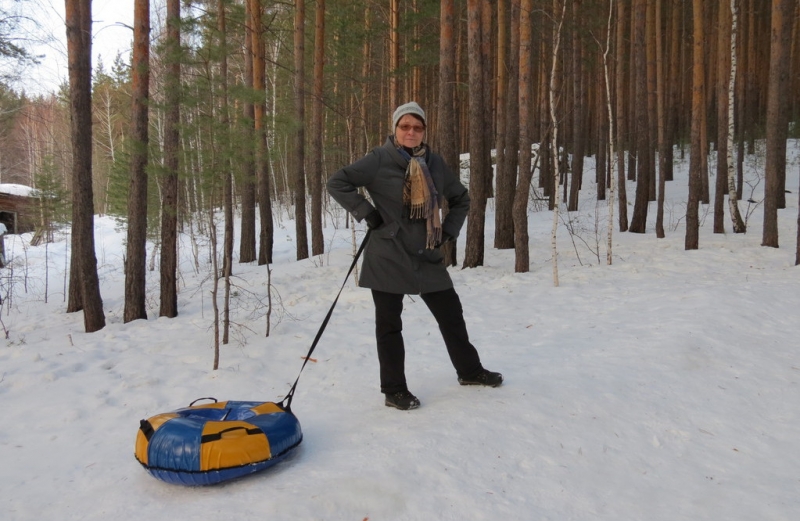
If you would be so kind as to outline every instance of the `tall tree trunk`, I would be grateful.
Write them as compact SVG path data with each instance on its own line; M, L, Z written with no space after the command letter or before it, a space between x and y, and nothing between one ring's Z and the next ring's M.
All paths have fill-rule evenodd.
M214 171L223 172L224 221L223 262L222 276L224 280L223 327L222 344L228 344L230 329L230 306L234 227L233 222L232 166L230 158L231 140L228 82L228 45L226 5L229 0L217 0L217 33L219 41L220 59L218 84L220 93L219 98L219 114L220 130L214 141ZM214 370L218 368L219 357L218 342L218 331L219 315L217 301L219 282L219 275L217 269L217 254L216 225L213 207L209 208L209 221L212 232L212 246L214 270L214 282L213 297L215 332L215 349ZM248 168L252 169L252 148L248 142L246 149ZM248 120L248 129L252 128ZM252 66L248 71L252 74Z
M505 177L507 159L513 152L513 148L507 145L506 133L508 125L509 108L508 104L509 92L509 64L513 64L513 58L508 54L515 51L510 40L509 26L514 23L513 4L509 7L509 0L497 0L497 52L496 100L495 167L495 178L498 186ZM498 237L495 233L495 247L497 247ZM497 226L498 213L495 217Z
M66 0L66 31L68 51L72 148L72 186L73 198L72 249L70 259L70 272L68 312L84 311L84 327L86 332L98 331L106 326L99 286L94 241L92 171L91 27L91 2L87 0Z
M658 120L657 113L657 74L656 70L658 61L656 54L656 39L655 18L656 4L652 1L646 1L647 5L645 29L645 47L647 83L647 105L648 149L647 167L648 175L648 201L656 201L656 187L657 183L656 172L656 155L658 140L657 124Z
M311 167L310 177L311 209L312 255L321 255L324 251L324 241L322 227L322 190L323 168L323 106L324 86L323 79L325 48L325 0L317 0L315 16L314 78L314 95L312 108Z
M468 0L467 6L468 12L469 98L469 123L470 180L469 185L471 201L468 218L467 241L463 268L470 268L484 265L484 247L486 191L485 179L487 174L483 160L484 142L486 131L483 119L484 109L484 95L483 68L481 53L481 0Z
M512 210L515 197L515 187L517 183L517 175L520 124L518 109L520 44L520 0L510 0L511 4L510 21L510 52L508 64L508 76L505 111L506 115L506 126L504 130L506 154L504 155L503 168L498 170L496 178L495 209L495 233L494 246L498 249L506 249L514 247L515 236Z
M714 205L714 216L713 233L725 233L725 196L728 191L728 141L727 134L729 130L728 113L728 89L731 66L731 12L728 6L723 3L718 10L716 57L716 80L715 89L717 105L716 121L717 131L716 141L717 149L717 160Z
M162 185L161 259L160 264L160 316L172 318L178 316L177 299L177 225L178 203L178 179L180 136L178 128L180 123L180 81L181 67L180 44L180 0L167 0L167 23L165 95L166 115L164 125L164 160L165 170Z
M769 79L767 101L766 152L765 174L766 178L764 205L764 219L762 241L762 246L778 247L778 209L785 208L786 144L788 133L788 111L790 60L792 25L795 4L796 0L772 0Z
M705 116L704 83L705 79L704 60L704 53L703 0L693 0L693 39L692 43L693 53L692 96L691 141L689 184L689 190L686 219L685 250L699 249L699 205L702 193L702 184L701 179L702 173L701 162L706 160L702 152L702 120Z
M554 39L552 53L552 67L550 80L549 97L550 116L552 127L551 139L553 154L552 153L554 184L554 192L557 192L559 174L558 133L559 127L556 113L557 97L560 93L557 69L558 65L558 55L561 39L562 30L566 12L566 0L562 0L563 4L557 27L554 33ZM559 286L557 254L557 232L560 204L557 194L554 198L553 215L551 237L552 272L555 287ZM554 0L554 14L557 10L559 0Z
M679 104L681 79L681 51L683 47L681 37L681 22L684 16L682 0L671 0L670 21L670 33L669 70L666 83L666 103L665 112L666 116L665 145L669 150L664 164L665 170L665 180L671 182L674 178L674 167L673 146L677 141L677 116Z
M612 24L614 17L614 3L612 0L609 4L609 13L607 25L607 30L606 45L603 51L603 72L605 86L606 108L608 116L609 149L609 155L611 159L610 172L608 202L607 249L607 266L612 264L614 217L614 190L616 178L625 176L619 176L619 168L620 162L615 159L616 149L616 138L617 134L615 129L616 119L612 110L611 81L611 76L609 72L608 61L608 56L611 45L612 33ZM621 66L617 64L618 69Z
M667 161L667 156L671 154L671 144L667 142L666 132L665 97L664 72L664 54L662 32L662 0L656 0L655 11L656 73L656 99L657 121L658 151L658 173L657 208L656 230L657 238L665 238L665 233L663 223Z
M743 233L747 230L739 210L737 190L736 192L735 168L733 158L734 136L735 127L734 122L735 87L737 71L737 38L738 16L736 10L736 0L730 0L730 20L729 71L727 90L722 94L726 99L727 116L725 120L727 130L724 137L726 142L726 164L727 170L724 174L727 180L729 208L734 233ZM726 10L727 6L722 5L721 9Z
M493 63L494 56L492 43L493 37L493 16L495 9L494 4L496 0L485 0L481 5L481 56L483 72L484 98L483 122L487 133L483 140L483 149L482 160L484 164L485 180L485 198L494 197L494 171L492 165L491 153L494 140L494 113L493 90L492 86L494 82ZM510 216L506 222L511 225Z
M250 24L252 28L253 70L253 87L258 97L258 101L254 105L254 121L256 144L256 171L258 187L257 196L260 222L258 264L263 265L271 263L273 254L274 230L270 191L270 162L267 135L266 112L266 68L263 16L264 9L261 0L247 0L251 2L250 19Z
M241 104L242 115L243 119L241 129L244 133L242 141L237 147L240 151L241 177L239 185L240 203L241 209L239 263L249 263L257 259L256 248L255 216L256 194L256 159L257 140L255 128L255 103L253 99L246 99ZM254 85L254 62L257 51L256 46L255 28L252 24L252 19L254 6L252 1L246 1L245 9L249 22L245 24L244 83L248 86ZM228 39L222 21L228 16L223 12L224 4L220 3L218 7L220 20L220 38ZM226 51L221 58L227 70L227 42L224 46ZM224 240L224 244L233 239L232 234L230 238L226 236ZM227 80L225 80L225 88L227 88ZM223 270L227 271L223 264Z
M125 266L125 291L124 322L147 318L145 305L147 206L147 176L146 167L148 160L148 126L150 13L148 0L134 0L134 39L132 63L132 125L131 136L132 142L128 204L128 219L127 246Z
M615 73L616 95L615 108L616 116L615 121L617 128L616 132L617 150L617 166L618 170L617 181L619 219L619 232L626 232L629 228L627 209L627 196L625 166L625 143L627 143L627 120L625 116L625 88L626 84L625 77L625 35L624 24L629 18L628 10L629 0L619 0L618 4L616 44L616 64Z
M399 0L390 0L389 5L389 89L389 105L391 110L400 105L399 96L399 77L396 75L400 65L399 18Z
M633 26L634 38L634 66L636 82L636 142L637 164L637 178L636 195L632 219L629 231L635 233L645 233L646 229L650 190L650 159L651 147L649 138L647 65L646 44L646 24L647 0L634 0L634 22Z
M522 0L519 11L519 117L519 170L518 181L513 203L515 261L515 272L524 273L530 271L528 221L528 204L532 178L530 126L531 128L531 102L532 60L532 31L531 22L532 0Z
M582 44L581 37L584 31L580 24L584 15L582 11L582 0L572 0L572 7L573 17L575 25L572 32L573 90L572 135L572 149L571 182L567 210L572 211L578 211L579 191L581 187L584 167L585 134L583 122L585 116L584 105L584 93Z
M455 175L460 175L460 164L457 150L455 128L455 77L454 0L441 0L440 12L439 93L439 106L437 134L439 138L439 152ZM443 252L446 266L453 266L457 265L455 241L451 241L445 244Z
M300 260L308 258L308 245L305 203L306 199L305 172L305 130L304 86L305 78L304 70L305 64L304 54L305 50L304 28L305 24L305 0L295 0L294 54L294 85L295 107L294 160L294 191L296 238L296 259Z

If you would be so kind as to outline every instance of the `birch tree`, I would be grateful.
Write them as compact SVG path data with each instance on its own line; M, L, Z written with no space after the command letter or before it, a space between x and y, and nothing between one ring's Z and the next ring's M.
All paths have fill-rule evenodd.
M558 90L557 73L558 54L560 45L563 24L566 11L566 0L564 0L562 10L554 36L554 42L552 56L552 66L549 93L549 106L552 129L551 135L553 170L553 179L554 193L559 185L560 169L559 170L558 136L559 124L556 112ZM553 220L551 234L551 242L552 264L554 286L559 287L557 253L557 232L560 204L558 194L554 197ZM554 0L554 6L558 6L558 0Z
M734 233L746 233L746 226L739 210L735 168L733 157L735 126L734 110L735 98L735 88L737 72L737 46L738 18L736 6L736 0L730 0L730 71L727 88L727 102L726 106L727 112L727 131L725 136L726 142L726 172L728 195L729 210ZM721 5L722 10L726 8Z
M609 145L610 148L609 155L611 159L610 164L610 181L608 184L608 194L607 198L608 210L607 237L607 248L606 257L607 265L612 265L613 238L614 220L614 192L618 175L618 169L619 162L616 153L616 140L615 117L612 108L611 83L608 62L608 56L611 45L613 15L615 2L611 0L609 7L606 42L602 54L606 107L608 119Z

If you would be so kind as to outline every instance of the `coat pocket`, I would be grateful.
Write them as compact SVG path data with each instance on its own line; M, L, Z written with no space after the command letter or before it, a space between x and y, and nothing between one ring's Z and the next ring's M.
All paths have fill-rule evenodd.
M366 252L371 255L394 260L395 262L399 262L408 257L398 237L399 229L399 223L395 221L387 223L371 232L370 240L367 246Z

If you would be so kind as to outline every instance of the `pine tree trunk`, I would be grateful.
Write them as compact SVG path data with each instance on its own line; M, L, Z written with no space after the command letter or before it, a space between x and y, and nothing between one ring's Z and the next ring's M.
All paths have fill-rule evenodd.
M717 148L717 161L714 206L714 218L713 233L725 233L725 196L728 191L728 139L727 135L729 130L728 113L728 86L730 75L731 24L730 15L730 10L727 5L720 5L718 12L717 35L716 67L717 71L715 88L717 105L717 136L716 140Z
M302 260L308 258L308 240L307 236L305 199L306 195L305 174L305 130L304 85L305 79L304 68L305 61L304 57L305 47L304 29L305 23L305 0L295 0L294 52L294 86L295 108L295 123L296 127L293 146L294 156L294 177L293 181L295 212L296 240L296 260Z
M583 62L581 36L584 32L581 26L582 8L582 0L572 0L573 19L576 24L572 31L573 91L572 134L572 154L571 183L567 211L578 211L579 191L581 187L584 167L585 133L583 128L584 108L584 99Z
M636 89L636 142L637 164L636 195L633 214L629 231L635 233L645 233L646 229L650 190L650 173L649 169L651 148L649 136L648 107L647 59L646 50L646 24L647 0L634 0L634 22L633 26L634 64Z
M469 133L470 177L469 186L471 202L468 217L464 268L482 266L484 261L484 226L486 197L485 166L483 161L485 130L483 117L484 113L484 95L483 68L481 53L481 0L468 0L467 6L468 12L469 98Z
M691 150L689 180L689 190L686 219L685 250L699 249L699 205L701 197L702 185L701 181L702 169L700 163L705 160L702 152L701 135L702 120L705 116L704 85L705 78L704 61L704 48L703 41L704 37L703 24L703 0L693 0L693 60Z
M615 42L616 54L615 85L616 83L615 110L616 116L614 120L617 128L615 133L617 148L617 155L616 162L618 170L617 177L617 194L619 215L618 219L620 232L625 232L629 230L627 193L625 169L625 149L627 130L627 119L625 115L625 88L627 84L624 65L626 62L624 58L626 54L625 49L626 33L624 29L625 23L629 18L628 10L629 0L619 0L618 4L616 43Z
M512 215L517 182L518 158L520 126L518 103L520 87L519 75L520 59L520 0L510 0L510 28L509 59L507 63L508 78L506 93L505 120L506 126L504 130L506 155L505 153L502 169L498 169L496 179L495 206L495 230L494 247L498 249L508 249L514 247L515 241L514 220Z
M457 138L455 130L455 81L454 0L441 0L440 12L439 97L438 127L436 133L439 139L439 151L445 162L455 175L460 175L460 165L456 143ZM455 241L450 241L443 246L444 262L446 266L453 266L457 264L456 253L456 245ZM442 211L447 212L446 207Z
M656 68L656 101L657 117L658 155L658 180L656 234L658 238L665 238L665 233L663 223L666 177L667 156L671 154L671 144L666 141L666 118L664 106L666 102L665 97L664 72L664 54L662 34L662 0L656 0L655 12Z
M128 219L127 246L125 266L125 289L124 322L147 318L145 305L147 202L148 122L149 72L149 48L150 16L148 0L134 0L134 39L132 65L132 128L131 133L132 145L130 165L130 184L128 198Z
M220 131L215 140L214 171L223 171L224 223L223 260L222 276L224 280L222 333L222 344L228 344L230 329L230 304L233 249L233 217L232 170L228 152L231 146L230 116L228 82L228 46L226 0L217 0L217 34L219 41L220 56L218 86L220 92L219 99L219 107ZM218 304L219 274L217 264L217 234L213 203L208 210L213 255L214 277L213 301L215 333L215 350L214 369L218 369L219 355L219 313ZM252 168L252 148L246 145L246 152Z
M515 254L515 273L525 273L530 270L528 220L528 203L532 177L530 128L531 124L531 104L532 52L532 37L531 22L532 0L522 0L519 12L519 101L518 105L519 113L519 176L513 203L514 238Z
M172 318L178 316L177 299L177 225L178 203L178 175L180 147L180 136L178 128L180 123L180 81L181 67L180 44L180 0L167 0L167 29L165 85L165 98L166 112L164 134L164 159L165 171L162 186L162 211L160 277L160 316Z
M399 92L397 72L400 66L399 21L399 0L390 0L389 5L389 98L388 103L391 111L401 104L399 100Z
M260 225L259 240L258 265L265 265L271 263L273 259L274 227L272 212L271 184L270 180L271 172L267 135L266 112L266 67L263 19L263 6L261 0L247 0L252 3L250 17L252 30L253 66L253 88L258 96L258 102L254 104L254 121L256 144L256 173L258 186L257 195Z
M72 249L70 259L70 272L68 312L84 311L84 327L86 332L95 332L105 327L105 319L99 287L94 241L92 171L91 43L91 2L87 0L66 0L66 26L69 67L71 130L72 142L72 184L73 198Z
M509 6L509 0L497 0L497 52L496 102L495 177L498 187L506 176L506 160L513 152L513 148L507 145L506 135L508 124L509 109L508 100L510 96L509 89L509 79L510 75L509 66L513 66L513 57L509 54L515 51L510 40L510 25L514 23L513 10L513 4ZM495 247L497 247L497 233L495 239ZM496 227L498 217L496 213Z
M325 0L317 0L315 16L314 78L314 95L312 109L311 161L312 165L310 175L312 255L321 255L324 251L324 241L322 227L322 190L323 168L323 107L324 85L323 81L325 38Z
M236 146L241 152L240 160L241 168L241 178L238 184L239 188L241 216L240 228L239 263L249 263L256 260L255 206L256 200L256 166L255 162L257 142L255 138L255 107L252 99L246 99L241 103L243 120L241 126L244 135L241 143ZM245 27L245 43L244 62L245 66L244 83L249 86L254 85L254 70L255 44L254 27L249 22ZM245 3L247 17L252 19L253 2L249 0ZM218 8L220 11L224 8L224 4L220 4ZM226 34L221 34L220 38L227 38ZM221 60L227 60L227 54ZM220 17L226 16L221 11ZM223 242L227 244L227 236Z
M792 25L795 0L772 0L770 60L767 105L766 148L764 214L762 246L779 247L778 236L778 209L785 208L786 152L786 143L788 135L788 111L790 60Z

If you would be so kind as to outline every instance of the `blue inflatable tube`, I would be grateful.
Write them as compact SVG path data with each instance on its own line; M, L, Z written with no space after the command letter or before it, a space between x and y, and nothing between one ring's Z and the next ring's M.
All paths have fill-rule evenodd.
M165 482L191 486L216 484L264 470L282 459L302 442L302 432L296 416L287 408L272 402L238 401L218 402L208 404L194 405L168 413L163 413L141 421L136 440L135 457L151 475Z

